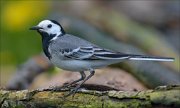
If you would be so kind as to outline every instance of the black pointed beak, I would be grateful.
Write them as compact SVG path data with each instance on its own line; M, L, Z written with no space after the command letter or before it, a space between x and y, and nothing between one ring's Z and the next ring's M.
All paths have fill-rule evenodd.
M36 30L43 29L43 28L38 26L34 26L29 29L31 30Z

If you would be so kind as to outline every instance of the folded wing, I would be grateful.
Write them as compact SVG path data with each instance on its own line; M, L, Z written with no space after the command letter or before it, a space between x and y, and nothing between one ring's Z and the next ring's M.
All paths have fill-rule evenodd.
M123 54L119 53L104 49L97 47L79 47L79 48L72 50L67 53L64 53L64 56L68 58L82 60L97 60L108 59L106 60L111 59L126 59L130 57L127 54Z

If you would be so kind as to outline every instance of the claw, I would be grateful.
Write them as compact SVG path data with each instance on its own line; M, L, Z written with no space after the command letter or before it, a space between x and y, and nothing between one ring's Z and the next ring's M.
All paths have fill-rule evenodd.
M77 87L73 89L66 95L63 97L68 97L72 95L74 98L75 93L77 92L80 87Z
M75 94L81 86L83 84L90 78L94 75L95 71L93 70L91 70L90 73L91 74L87 77L78 85L73 89L66 95L63 97L67 97L73 95L73 98Z

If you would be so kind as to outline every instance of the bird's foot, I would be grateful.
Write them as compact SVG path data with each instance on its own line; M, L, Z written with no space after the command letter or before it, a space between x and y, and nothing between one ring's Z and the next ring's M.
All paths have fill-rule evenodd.
M59 88L64 89L73 89L71 88L75 87L76 84L68 83L66 83Z
M76 87L69 92L69 93L64 96L64 97L68 97L72 95L74 98L75 93L79 90L80 86L78 86Z
M50 89L46 89L47 92L49 90L57 92L60 91L66 91L70 89L71 88L67 88L63 86L56 86L52 87L48 88Z

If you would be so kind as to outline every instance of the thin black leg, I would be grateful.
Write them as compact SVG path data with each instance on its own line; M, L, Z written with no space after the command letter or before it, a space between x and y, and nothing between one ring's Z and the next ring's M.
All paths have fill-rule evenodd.
M90 75L88 76L78 85L71 91L70 91L68 95L66 95L66 97L72 95L76 93L77 91L81 86L83 84L94 75L95 71L94 70L90 70Z
M82 74L81 75L81 78L70 83L64 85L60 87L56 87L52 89L55 91L59 91L63 89L63 88L67 88L73 85L74 84L79 82L80 81L84 80L86 78L86 74L82 71L78 73Z
M85 75L84 71L80 71L82 72L78 72L81 74L81 78L70 83L63 85L62 88L65 88L73 85L74 84L75 84L85 79L86 77L86 73Z

